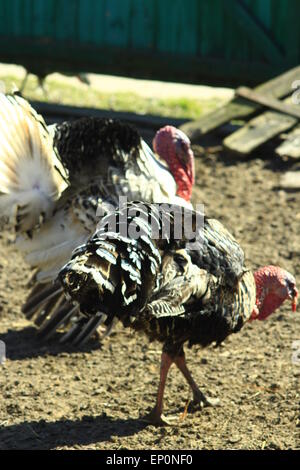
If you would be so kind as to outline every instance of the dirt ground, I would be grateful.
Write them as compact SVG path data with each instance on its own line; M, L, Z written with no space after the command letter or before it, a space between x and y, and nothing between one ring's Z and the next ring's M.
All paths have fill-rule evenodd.
M20 307L25 297L29 271L13 247L11 234L2 233L0 243L0 339L7 344L7 360L0 368L0 449L269 449L300 449L299 426L299 388L300 366L292 363L292 342L300 339L300 313L293 314L288 303L265 322L254 322L245 326L238 334L231 336L221 348L193 349L187 351L188 362L204 392L220 398L222 406L197 411L181 419L185 404L191 396L186 384L175 368L171 370L166 389L165 414L176 418L172 427L158 428L147 425L141 418L154 402L159 370L160 344L147 344L145 338L118 327L111 337L106 339L101 349L96 342L91 342L82 350L59 345L54 341L42 345L36 340L34 327L21 316ZM197 183L194 192L194 202L205 202L206 212L219 218L234 234L245 249L249 265L254 268L264 264L278 264L294 273L300 283L300 192L286 193L278 189L279 175L286 165L277 161L256 159L245 161L215 155L197 158Z

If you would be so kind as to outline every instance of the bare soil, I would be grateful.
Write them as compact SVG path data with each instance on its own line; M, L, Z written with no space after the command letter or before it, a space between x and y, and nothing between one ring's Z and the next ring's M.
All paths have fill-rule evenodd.
M11 232L0 233L0 339L7 344L7 360L0 368L0 449L269 449L300 449L299 426L299 388L300 366L292 363L292 342L300 339L300 315L292 313L287 303L267 321L248 324L237 334L231 336L221 348L193 349L187 351L188 363L203 391L221 400L221 406L183 415L186 402L192 397L184 380L175 368L171 369L166 389L165 414L174 418L174 426L159 428L147 425L141 418L153 405L157 386L161 345L154 343L150 345L144 337L118 327L99 349L98 341L92 341L83 349L79 350L52 342L40 344L35 336L35 327L23 318L20 309L31 273L13 247ZM279 178L286 165L278 161L255 159L245 161L218 155L201 156L197 160L197 184L194 191L194 202L205 202L206 212L220 219L234 234L245 249L249 266L255 268L264 264L278 264L287 269L300 279L300 192L286 193L278 189Z

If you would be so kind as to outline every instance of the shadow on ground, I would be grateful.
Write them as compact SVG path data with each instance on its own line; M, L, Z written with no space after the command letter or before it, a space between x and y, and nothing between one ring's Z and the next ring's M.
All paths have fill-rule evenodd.
M110 440L112 436L122 437L131 436L143 430L148 424L142 420L124 419L114 419L104 414L103 415L94 417L85 416L80 420L75 421L64 419L54 422L38 421L26 422L5 427L0 427L0 450L15 449L20 449L48 450L66 446L87 445Z
M101 343L96 339L92 339L85 345L81 347L75 347L71 345L59 343L60 334L57 334L50 342L43 342L38 339L37 334L37 330L33 327L27 327L21 330L9 330L4 334L0 334L0 340L4 342L6 346L6 357L10 360L22 360L29 359L51 355L56 356L62 353L69 353L69 354L81 352L88 352L101 348Z

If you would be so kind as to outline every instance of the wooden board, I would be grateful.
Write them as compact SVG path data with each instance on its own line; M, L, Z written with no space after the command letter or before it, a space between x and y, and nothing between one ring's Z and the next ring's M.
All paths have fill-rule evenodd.
M300 109L297 105L293 104L289 104L283 101L281 101L272 97L264 95L260 93L254 91L247 87L240 87L235 91L236 95L244 98L255 103L273 110L278 111L284 114L300 119Z
M233 99L230 103L204 116L200 120L187 123L180 127L189 137L192 141L200 138L204 134L235 118L236 119L248 117L263 108L262 106L239 97ZM259 93L276 98L280 98L289 94L293 91L291 85L295 80L299 79L300 73L300 66L298 66L281 75L258 86L254 90Z
M282 50L278 46L272 37L272 32L268 31L265 23L263 28L261 22L258 17L253 15L253 10L245 5L242 2L234 0L226 0L223 4L229 16L234 18L237 28L240 28L241 39L246 33L253 46L259 51L266 61L271 61L275 63L284 63L284 55Z
M225 148L232 151L237 152L240 154L248 154L260 145L272 138L278 134L289 129L297 123L297 119L280 113L269 111L271 112L266 112L254 118L243 127L226 138L223 142Z
M281 177L280 185L283 189L294 190L300 190L300 171L290 171L286 173Z
M300 125L297 125L295 128L286 135L284 140L282 144L281 144L275 149L275 153L280 156L287 156L295 159L300 158Z

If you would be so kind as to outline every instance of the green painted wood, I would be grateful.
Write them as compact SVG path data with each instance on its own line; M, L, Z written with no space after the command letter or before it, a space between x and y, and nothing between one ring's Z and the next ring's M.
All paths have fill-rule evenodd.
M286 57L287 63L293 64L299 62L299 52L300 30L296 25L298 23L299 5L299 0L289 0L289 8L285 8L285 7L281 2L278 6L278 8L273 10L274 20L274 28L278 34L277 38L285 37L284 52Z
M223 15L224 16L223 4L218 0L212 0L208 2L199 1L197 6L198 10L197 15L198 28L197 35L197 54L205 57L210 55L215 58L224 57L224 44L225 36Z
M91 11L95 6L95 2L91 2L91 9L87 8L85 0L78 0L77 26L77 30L76 39L84 43L94 42L94 35L95 25L93 20L93 16L91 15Z
M266 58L276 63L282 61L283 59L282 53L276 43L274 43L267 30L262 27L262 25L247 6L236 0L227 0L223 3L229 15L236 20L236 24L239 25L243 32L246 33L257 48L264 56Z
M31 9L25 6L28 17L28 24L27 35L33 35L38 38L44 38L52 35L53 30L56 12L53 7L54 2L50 2L41 0L31 0Z
M108 44L112 46L119 46L126 47L128 44L130 35L129 32L130 15L131 5L131 0L110 0L106 2L106 7L104 12L105 18L105 34L104 38L105 44Z
M106 0L94 0L92 7L92 39L94 44L99 45L103 45L104 41L105 21L106 19L103 13L106 9ZM85 25L82 21L82 30L85 30ZM81 0L82 4L86 4L86 0Z
M122 48L128 61L117 69L119 74L143 75L149 78L160 78L170 75L172 80L184 80L195 83L205 80L217 81L226 84L238 83L249 84L258 83L299 63L300 57L300 29L297 24L300 13L300 0L114 0L0 0L0 60L22 61L24 56L36 55L36 47L31 51L24 51L24 38L37 41L43 46L39 60L57 62L55 51L59 50L59 55L64 55L66 64L72 63L72 67L92 67L90 71L116 70L115 57L118 51L110 57L101 50L104 46L107 50ZM144 72L137 62L141 50L153 61L153 67L143 61ZM9 37L20 41L19 53ZM70 55L70 48L77 50L77 56ZM170 61L170 73L165 69ZM161 73L158 65L164 64ZM51 43L53 51L46 46ZM186 70L181 69L186 63ZM96 57L91 59L93 52Z
M33 14L33 10L32 3L33 5L33 0L22 0L21 6L21 10L18 15L21 25L19 33L19 35L24 35L22 36L29 37L32 33Z
M8 3L5 1L1 2L0 3L0 34L3 35L12 34L11 30L10 32L9 16L8 7Z
M159 50L163 52L180 53L188 55L193 55L197 49L197 5L197 0L189 0L188 4L180 0L165 0L159 3L159 11L157 29L157 46Z
M11 26L13 34L16 35L22 33L22 29L20 11L22 11L22 5L20 1L21 0L15 0L15 1L11 3L10 16Z
M130 46L135 48L142 49L153 49L155 46L155 6L152 0L146 0L141 2L140 0L132 0L131 6L130 23Z
M78 30L77 25L77 19L79 3L78 0L67 0L69 1L61 0L53 0L55 3L55 37L60 40L73 40L76 38ZM89 23L85 26L89 29ZM66 50L67 53L67 47Z

